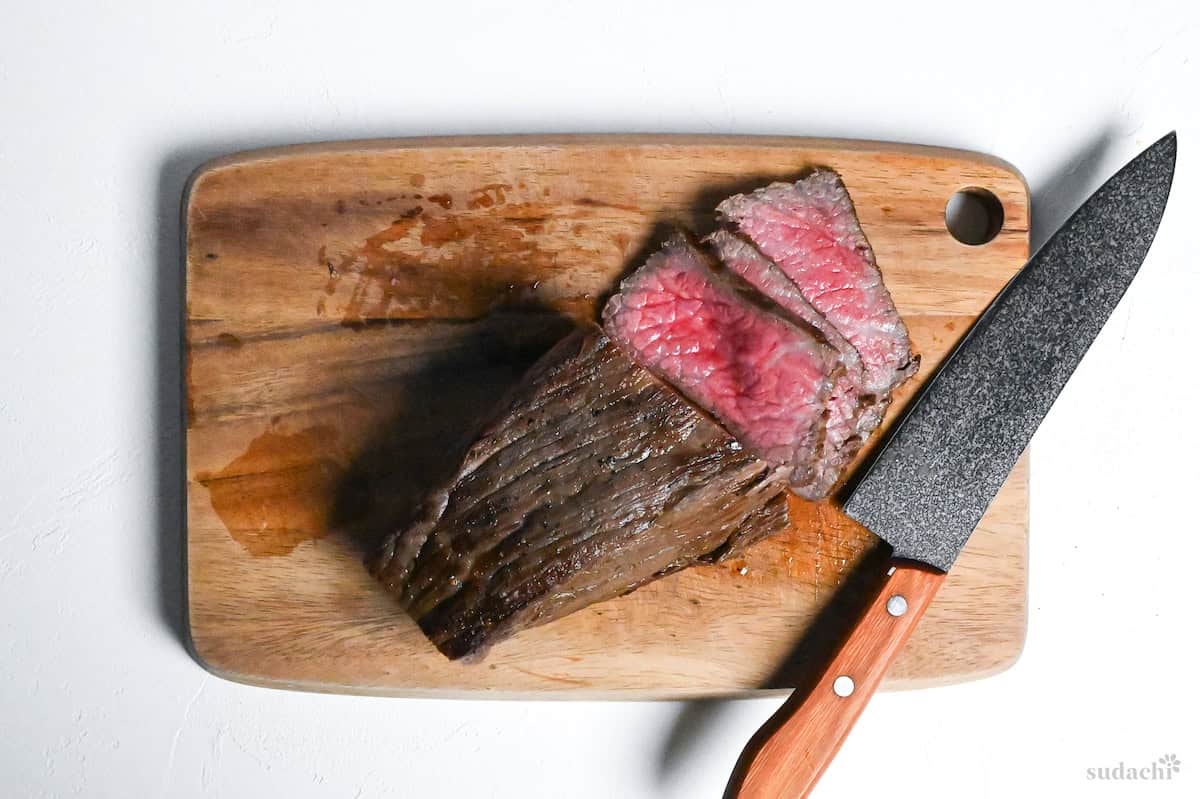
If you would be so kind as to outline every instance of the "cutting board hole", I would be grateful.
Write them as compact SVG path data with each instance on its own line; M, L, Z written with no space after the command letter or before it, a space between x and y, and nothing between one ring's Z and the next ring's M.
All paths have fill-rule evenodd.
M958 191L950 197L945 210L945 220L947 228L953 237L961 243L972 246L978 246L991 242L999 233L1004 223L1004 213L1002 204L993 193L983 188L973 187Z

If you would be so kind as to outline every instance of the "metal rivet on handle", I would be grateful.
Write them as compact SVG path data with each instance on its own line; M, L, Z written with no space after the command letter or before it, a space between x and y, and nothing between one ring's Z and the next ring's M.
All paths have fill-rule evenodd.
M841 675L836 678L833 683L833 690L836 695L843 698L848 697L853 693L855 686L853 679L846 675Z
M899 617L905 614L907 610L907 602L904 596L897 594L892 596L887 600L886 607L888 613L894 617Z

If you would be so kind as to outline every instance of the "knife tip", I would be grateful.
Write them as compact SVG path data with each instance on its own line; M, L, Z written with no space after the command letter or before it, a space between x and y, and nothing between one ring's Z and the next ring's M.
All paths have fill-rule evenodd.
M1161 138L1152 146L1155 148L1160 148L1170 153L1173 159L1177 149L1177 131L1172 130Z
M1153 169L1155 164L1160 171L1158 179L1169 188L1173 182L1177 156L1177 131L1172 130L1147 148L1128 165L1133 168L1135 162Z

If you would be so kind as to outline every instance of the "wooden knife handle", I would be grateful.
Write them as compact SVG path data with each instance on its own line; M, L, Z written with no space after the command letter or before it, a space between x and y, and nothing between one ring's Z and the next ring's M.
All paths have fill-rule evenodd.
M808 796L906 642L944 580L945 574L922 565L892 560L884 584L809 694L797 691L759 731L744 750L726 792L727 799L795 799Z

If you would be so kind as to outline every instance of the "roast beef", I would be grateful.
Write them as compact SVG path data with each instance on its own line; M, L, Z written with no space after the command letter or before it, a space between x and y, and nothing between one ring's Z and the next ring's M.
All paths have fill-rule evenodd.
M792 488L800 496L815 500L827 495L865 440L878 425L886 404L866 389L862 360L853 345L807 301L800 290L780 268L762 254L752 243L727 230L719 230L706 239L724 266L776 302L800 323L809 325L839 353L843 368L834 381L828 400L828 412L825 418L823 438L807 483L793 482Z
M591 324L569 335L529 371L483 427L453 476L431 493L414 522L388 536L369 566L438 648L451 659L476 654L519 630L543 624L697 562L719 559L785 527L787 488L811 500L826 496L882 417L895 388L916 370L917 359L841 180L829 170L818 170L795 184L779 183L724 201L718 210L733 229L720 230L707 240L723 267L680 233L625 280L603 309L603 330Z
M795 183L774 183L748 194L732 196L718 206L718 212L788 276L807 301L859 352L863 367L863 391L885 398L918 367L908 335L876 264L874 254L860 226L850 198L840 178L831 170L819 169Z
M601 330L591 325L568 336L534 366L482 430L451 479L432 494L415 523L389 536L369 567L443 653L452 658L477 653L514 632L559 618L591 603L621 595L645 583L699 561L718 559L786 526L786 471L759 459L689 401L623 354Z
M681 235L675 235L623 284L603 309L604 326L609 335L632 359L674 386L724 424L742 444L770 463L788 466L791 483L800 490L814 485L814 469L821 451L830 394L843 369L838 351L808 327L794 324L773 305L763 305L740 290L731 280L713 271L705 254Z

